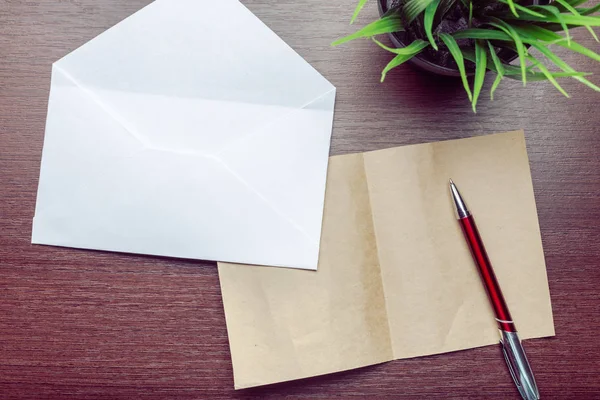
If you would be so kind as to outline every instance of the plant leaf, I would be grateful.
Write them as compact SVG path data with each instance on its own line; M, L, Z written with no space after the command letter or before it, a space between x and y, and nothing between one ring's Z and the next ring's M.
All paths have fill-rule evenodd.
M562 36L547 29L534 25L511 25L521 38L523 43L530 44L539 41L555 44L586 56L596 61L600 62L600 55L572 40L570 43ZM493 30L476 28L456 32L452 36L457 39L481 39L507 41L513 41L512 37L503 32Z
M570 97L569 95L558 83L547 68L533 56L529 55L527 59L540 70L548 79L564 96L568 98Z
M478 39L497 40L514 41L508 34L497 30L477 28L468 29L457 31L451 35L456 39Z
M533 16L541 17L542 18L546 16L544 15L536 12L532 10L517 3L514 3L514 6L517 10ZM508 5L508 0L497 0L500 2Z
M517 54L518 54L521 67L523 85L526 86L526 58L527 52L520 37L513 27L504 21L494 18L494 22L490 22L489 24L501 30L508 35L512 37L517 49Z
M437 14L438 18L437 17L438 24L443 18L444 20L445 15L451 10L454 5L456 0L441 0L439 7L438 5L438 10Z
M437 51L438 47L433 37L432 29L434 17L437 9L440 3L440 0L433 0L425 10L424 15L424 27L427 37L433 48Z
M451 36L445 33L441 33L440 37L447 47L454 59L457 65L462 81L464 88L467 93L468 97L471 102L473 101L473 97L470 89L465 68L463 54L455 39Z
M367 2L369 0L359 0L352 17L350 23L353 24L360 12Z
M519 17L519 15L516 10L515 3L513 0L507 0L507 4L508 4L510 9L514 16Z
M600 54L596 53L574 41L573 40L569 43L564 39L557 41L551 42L559 46L564 47L573 51L584 55L596 61L600 62Z
M505 71L505 77L511 79L518 80L522 80L520 67L513 66L508 64L503 64ZM580 77L592 75L588 73L577 72L551 72L551 74L554 78L573 77ZM538 81L547 80L547 77L543 73L528 70L527 75L527 79L531 81ZM464 58L475 63L475 53L471 50L463 50ZM491 60L488 59L487 68L493 72L497 73L497 69Z
M560 13L560 11L556 7L549 5L546 5L542 6L531 6L545 11L546 11L553 15L561 26L566 35L566 40L570 43L571 38L570 36L569 29L565 21L564 15Z
M521 36L525 43L531 44L536 40L552 43L568 49L586 56L600 63L600 55L574 41L567 43L566 39L560 35L556 33L538 26L532 25L526 26L512 26Z
M381 78L381 82L385 82L384 81L388 72L394 68L395 68L414 57L416 54L401 55L399 54L394 57L386 66L382 72Z
M562 6L563 9L570 12L574 15L579 16L582 15L571 5L566 1L564 0L555 0L555 2Z
M521 36L523 40L534 39L546 42L553 42L566 39L564 37L556 33L544 28L531 24L526 25L512 25L513 27Z
M473 11L473 4L471 0L469 3L469 15L468 24L468 28L470 28L472 27Z
M600 3L590 8L577 9L580 14L581 15L586 16L590 14L592 14L598 11L600 11Z
M565 62L557 56L550 50L546 47L542 45L537 43L533 43L532 46L542 53L542 54L557 66L566 72L577 72ZM600 92L600 88L591 82L581 76L573 76L573 78L588 86L596 91Z
M493 101L495 91L503 78L505 73L505 69L503 65L497 55L495 49L489 41L487 41L491 57L492 60L496 69L496 73L497 75L495 79L490 92L490 97Z
M558 32L563 30L562 26L560 24L551 22L549 23L540 23L539 25L535 25L536 26L542 26L546 29L554 32ZM524 24L522 25L529 24L533 25L535 24L531 23L534 21L518 21ZM578 26L568 25L570 30L571 29L575 28Z
M573 15L580 16L582 15L578 12L578 11L565 1L563 0L555 0L558 4L562 5L566 10L570 11ZM585 27L590 33L597 43L599 40L596 34L590 25L585 25Z
M590 26L600 26L600 18L595 17L593 16L585 15L581 12L582 16L578 16L566 14L561 14L561 22L557 17L553 15L547 15L543 18L538 17L527 14L521 14L518 18L512 17L506 17L512 19L517 19L523 21L527 21L547 23L549 22L560 23L564 23L568 25L581 26L589 25ZM549 7L547 6L535 6L538 7Z
M416 54L429 45L429 43L421 39L417 39L408 45L402 48L393 48L389 47L384 44L373 38L373 41L379 45L382 48L392 53L399 55L403 55Z
M567 1L571 6L575 7L582 4L586 3L590 0L567 0Z
M403 26L401 18L399 14L394 14L373 22L369 24L353 34L337 40L332 43L332 46L336 46L358 38L362 38L371 37L375 35L400 31L403 30Z
M381 81L382 83L384 81L386 76L389 71L407 61L421 52L425 47L429 46L429 43L421 39L417 39L407 46L403 48L391 48L385 45L373 38L373 39L379 46L388 51L397 55L386 66L382 72Z
M411 23L414 19L426 9L433 0L408 0L405 4L403 8L403 12L405 20L407 25Z
M487 68L487 51L484 46L483 47L478 39L475 43L476 66L473 89L473 99L472 103L473 111L476 112L476 105L482 88L484 83L485 75Z

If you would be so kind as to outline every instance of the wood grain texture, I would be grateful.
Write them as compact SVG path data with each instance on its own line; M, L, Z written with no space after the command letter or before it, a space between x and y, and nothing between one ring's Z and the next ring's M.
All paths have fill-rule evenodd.
M54 0L0 0L0 398L188 399L303 398L518 398L497 346L390 363L306 380L235 392L216 267L213 263L35 246L30 241L52 63L143 6L150 0ZM391 73L385 84L378 84L379 73L390 57L366 40L331 49L329 42L353 30L348 24L355 0L242 0L259 17L339 88L331 154L340 154L525 128L546 258L557 333L556 338L526 343L543 399L600 399L600 267L600 114L597 109L599 95L573 81L564 81L564 88L574 96L566 100L548 84L503 82L492 104L484 95L474 116L458 81L435 78L404 66ZM561 48L557 54L582 71L600 73L600 65ZM585 31L578 30L573 36L597 52L600 48ZM360 20L376 17L375 4L368 5Z

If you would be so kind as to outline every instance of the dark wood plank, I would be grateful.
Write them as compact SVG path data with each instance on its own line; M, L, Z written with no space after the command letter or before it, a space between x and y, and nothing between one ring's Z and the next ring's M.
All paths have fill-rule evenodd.
M5 398L274 398L321 398L357 396L371 398L518 398L496 346L393 363L241 392L234 392L224 317L215 264L209 263L46 247L29 245L45 122L51 63L149 2L145 0L70 0L48 1L0 0L0 397ZM526 345L544 398L600 398L600 318L600 267L600 113L595 109L600 96L575 82L563 81L573 98L565 99L548 84L532 83L523 88L517 82L503 82L493 103L483 96L477 116L472 113L459 82L431 77L405 66L392 73L385 84L378 84L379 74L389 57L366 40L331 49L330 41L353 30L348 23L355 1L291 0L247 0L243 2L339 88L331 154L340 154L524 128L526 132L556 322L557 338L530 342ZM560 49L558 53L568 62L587 72L600 72L600 65ZM574 34L586 46L599 51L599 47L584 30ZM376 15L375 4L366 7L363 22Z

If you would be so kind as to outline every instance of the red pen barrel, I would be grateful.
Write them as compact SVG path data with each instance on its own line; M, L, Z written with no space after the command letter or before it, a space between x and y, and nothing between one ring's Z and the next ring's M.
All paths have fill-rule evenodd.
M491 264L475 223L473 217L470 215L463 218L459 218L459 222L476 264L495 313L500 329L509 332L516 332L516 328L513 321L499 286Z

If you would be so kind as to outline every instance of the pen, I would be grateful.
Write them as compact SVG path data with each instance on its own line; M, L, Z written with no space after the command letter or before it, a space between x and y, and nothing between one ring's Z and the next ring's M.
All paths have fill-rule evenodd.
M540 398L533 374L520 340L515 326L501 291L482 241L473 218L453 181L450 179L449 183L457 217L467 242L492 306L499 326L501 347L510 373L523 399L528 400L536 400Z

